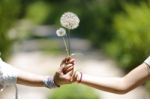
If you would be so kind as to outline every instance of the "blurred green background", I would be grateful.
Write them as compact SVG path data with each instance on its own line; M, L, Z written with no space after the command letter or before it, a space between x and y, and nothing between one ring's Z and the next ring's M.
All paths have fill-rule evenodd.
M15 52L13 46L18 43L20 43L26 40L33 40L38 39L38 44L45 47L40 48L42 51L54 53L58 53L60 52L57 46L57 42L53 42L54 35L45 34L39 33L37 28L43 28L40 26L47 26L44 28L50 28L50 31L53 31L60 26L59 18L64 12L69 11L76 13L79 17L81 21L78 29L74 30L72 35L76 37L85 39L89 40L92 44L92 48L104 53L105 55L118 63L119 68L121 68L126 72L127 72L134 68L138 65L143 62L146 57L150 55L150 50L149 46L150 42L150 0L0 0L0 48L1 56L5 61ZM46 45L42 45L41 40ZM48 47L49 44L54 47ZM149 85L146 86L149 87Z

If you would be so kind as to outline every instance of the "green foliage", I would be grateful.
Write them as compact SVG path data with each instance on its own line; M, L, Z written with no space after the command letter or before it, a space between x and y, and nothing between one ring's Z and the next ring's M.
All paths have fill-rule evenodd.
M50 11L50 9L49 5L44 2L40 1L32 3L29 5L28 5L27 9L26 13L27 11L26 15L26 19L28 19L34 23L37 24L42 24L47 18Z
M150 81L147 81L145 84L146 90L150 92Z
M26 2L27 4L27 13L26 18L31 19L33 22L38 23L44 23L58 26L59 28L59 21L60 17L63 13L67 11L71 11L79 15L80 21L81 19L80 25L77 29L72 32L74 32L73 34L83 38L89 39L92 43L94 47L99 48L104 47L102 46L106 44L105 43L111 40L114 36L114 31L112 26L114 15L119 12L123 10L122 5L126 2L140 4L138 3L142 1L140 0L103 0L99 1L91 0L27 0L23 2ZM148 1L146 0L141 0L146 2Z
M124 5L125 11L125 13L117 14L114 20L114 27L116 31L116 36L113 41L106 45L106 49L107 53L117 60L124 69L128 71L134 68L142 62L143 62L146 57L150 54L150 48L148 47L150 43L150 27L149 29L150 23L150 3L142 3L138 6L133 4L126 4Z
M101 99L99 97L94 91L87 87L79 85L78 86L76 85L65 85L67 86L62 86L62 87L54 91L52 95L49 95L51 96L47 99Z
M0 0L0 52L2 53L2 57L5 58L9 56L9 54L10 48L13 42L10 38L9 39L8 33L7 33L10 28L10 26L11 28L18 17L19 12L20 4L19 0Z
M111 35L112 33L111 25L113 17L116 12L121 10L119 5L121 5L120 1L119 0L113 1L107 0L109 1L103 1L87 0L89 1L83 0L69 0L65 1L61 0L38 0L38 2L45 2L44 3L44 5L40 6L46 8L44 11L44 13L46 9L46 15L44 14L42 14L41 8L39 7L39 3L38 4L37 1L32 2L28 8L27 11L27 18L33 20L34 22L37 18L42 20L39 22L41 23L44 21L44 23L58 26L59 28L60 22L60 17L64 12L71 11L77 14L81 20L80 25L77 29L72 32L74 32L73 34L78 36L84 38L91 40L91 41L94 46L99 48L104 42L109 41L112 37L114 35ZM45 15L44 20L40 17L38 18L39 15L38 14L44 15ZM48 6L47 9L45 6ZM48 14L50 15L47 16L47 13ZM34 10L35 8L36 10L36 11ZM45 4L46 2L46 5ZM46 19L48 20L45 20Z

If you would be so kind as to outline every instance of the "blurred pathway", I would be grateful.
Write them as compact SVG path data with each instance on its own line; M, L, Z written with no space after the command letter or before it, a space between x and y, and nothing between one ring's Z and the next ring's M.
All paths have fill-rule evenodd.
M52 74L55 72L59 65L59 63L63 58L64 56L45 55L41 53L37 52L34 53L21 53L13 56L12 60L9 62L13 65L23 70L39 74L41 74L45 75L50 73ZM110 60L106 58L102 55L98 55L98 54L94 52L95 53L90 52L82 56L79 57L81 58L77 58L77 64L76 68L86 73L97 76L119 76L123 75L122 71L120 69L116 68L114 63ZM102 99L149 99L148 96L143 87L139 87L132 91L127 94L123 95L118 95L109 93L94 89L100 95ZM35 88L24 86L19 86L19 99L46 99L51 90L49 90L45 88ZM14 88L11 88L4 91L1 99L14 99Z

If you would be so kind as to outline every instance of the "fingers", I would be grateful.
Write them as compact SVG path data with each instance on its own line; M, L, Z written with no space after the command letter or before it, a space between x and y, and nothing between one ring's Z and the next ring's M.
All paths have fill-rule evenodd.
M73 66L69 68L66 70L66 73L72 71L73 71L74 67Z
M71 82L73 82L77 81L77 71L74 71L71 77Z
M75 59L74 59L70 57L67 57L63 59L57 72L59 73L55 73L60 75L57 75L58 77L57 76L58 80L56 81L60 83L58 84L66 84L71 83L71 81L74 70Z
M79 82L81 79L81 72L77 71L75 71L72 76L72 80L71 78L72 82Z
M75 61L76 60L70 57L65 57L67 58L63 59L60 66L63 67L67 64L73 64L74 66Z
M68 59L68 57L64 58L66 59L63 59L60 65L60 67L64 67L64 63L65 65Z
M71 58L73 59L70 59L67 63L67 64L71 64L74 65L75 63L75 59Z
M71 69L72 71L74 67L72 66L68 66L67 68L63 68L63 73L66 74L66 73L71 71Z
M74 67L75 66L70 65L69 66L65 66L62 71L63 71L64 74L69 73L67 72L73 71Z

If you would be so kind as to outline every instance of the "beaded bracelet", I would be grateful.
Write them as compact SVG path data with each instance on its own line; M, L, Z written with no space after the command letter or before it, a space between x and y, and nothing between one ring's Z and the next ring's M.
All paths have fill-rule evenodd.
M46 87L50 89L60 87L60 86L55 83L52 77L48 77L47 79L43 81Z

